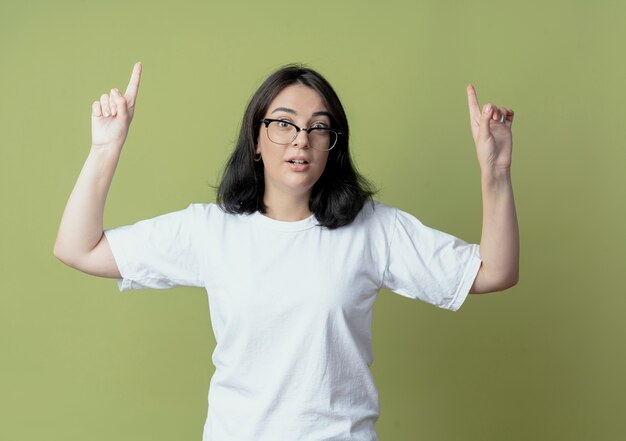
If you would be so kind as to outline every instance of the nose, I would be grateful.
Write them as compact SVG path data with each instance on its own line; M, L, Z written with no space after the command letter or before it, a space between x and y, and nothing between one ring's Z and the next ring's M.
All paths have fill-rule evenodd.
M296 136L292 142L292 146L299 148L308 148L309 146L308 132L304 129L301 129L296 135Z

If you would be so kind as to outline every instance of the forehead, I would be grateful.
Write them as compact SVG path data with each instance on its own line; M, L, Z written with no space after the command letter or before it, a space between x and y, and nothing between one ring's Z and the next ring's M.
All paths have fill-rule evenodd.
M300 84L295 84L286 87L280 92L276 96L270 103L268 111L271 112L275 109L281 107L292 109L299 114L305 115L309 115L315 112L328 111L322 97L317 91L307 86Z

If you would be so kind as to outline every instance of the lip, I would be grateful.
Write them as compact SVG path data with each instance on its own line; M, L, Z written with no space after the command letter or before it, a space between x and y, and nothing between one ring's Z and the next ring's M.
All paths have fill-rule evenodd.
M302 157L294 157L285 161L285 162L289 168L293 171L300 172L308 170L311 164L308 160ZM296 164L291 162L289 162L293 160L304 160L308 162L301 164Z
M301 160L306 161L307 164L310 164L311 161L305 157L303 156L295 156L287 159L286 162L291 163L290 161L299 160Z

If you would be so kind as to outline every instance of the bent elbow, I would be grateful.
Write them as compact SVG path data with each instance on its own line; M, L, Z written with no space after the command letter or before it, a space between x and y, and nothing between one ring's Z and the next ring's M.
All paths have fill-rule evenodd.
M503 291L513 287L517 285L519 281L519 275L516 271L516 273L505 279L501 281L500 285L496 291Z
M492 271L488 268L481 266L476 278L469 292L475 294L491 293L504 291L516 285L519 281L519 269L508 271L500 271L496 272Z
M53 255L60 261L66 265L76 269L76 260L75 256L56 241L53 250Z
M519 268L516 268L515 272L514 273L511 278L510 282L510 286L507 287L510 288L517 285L519 282Z
M60 261L65 264L70 266L68 257L64 252L62 248L56 243L55 244L53 250L53 255Z
M506 290L513 287L517 285L519 281L517 278L514 279L506 283L501 290Z
M63 261L63 253L57 239L53 247L53 256L60 260Z

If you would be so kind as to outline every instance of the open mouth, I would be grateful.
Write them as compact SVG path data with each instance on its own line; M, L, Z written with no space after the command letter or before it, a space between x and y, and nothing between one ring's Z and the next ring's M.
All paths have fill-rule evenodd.
M286 162L299 165L304 164L308 164L308 161L304 160L290 160Z

